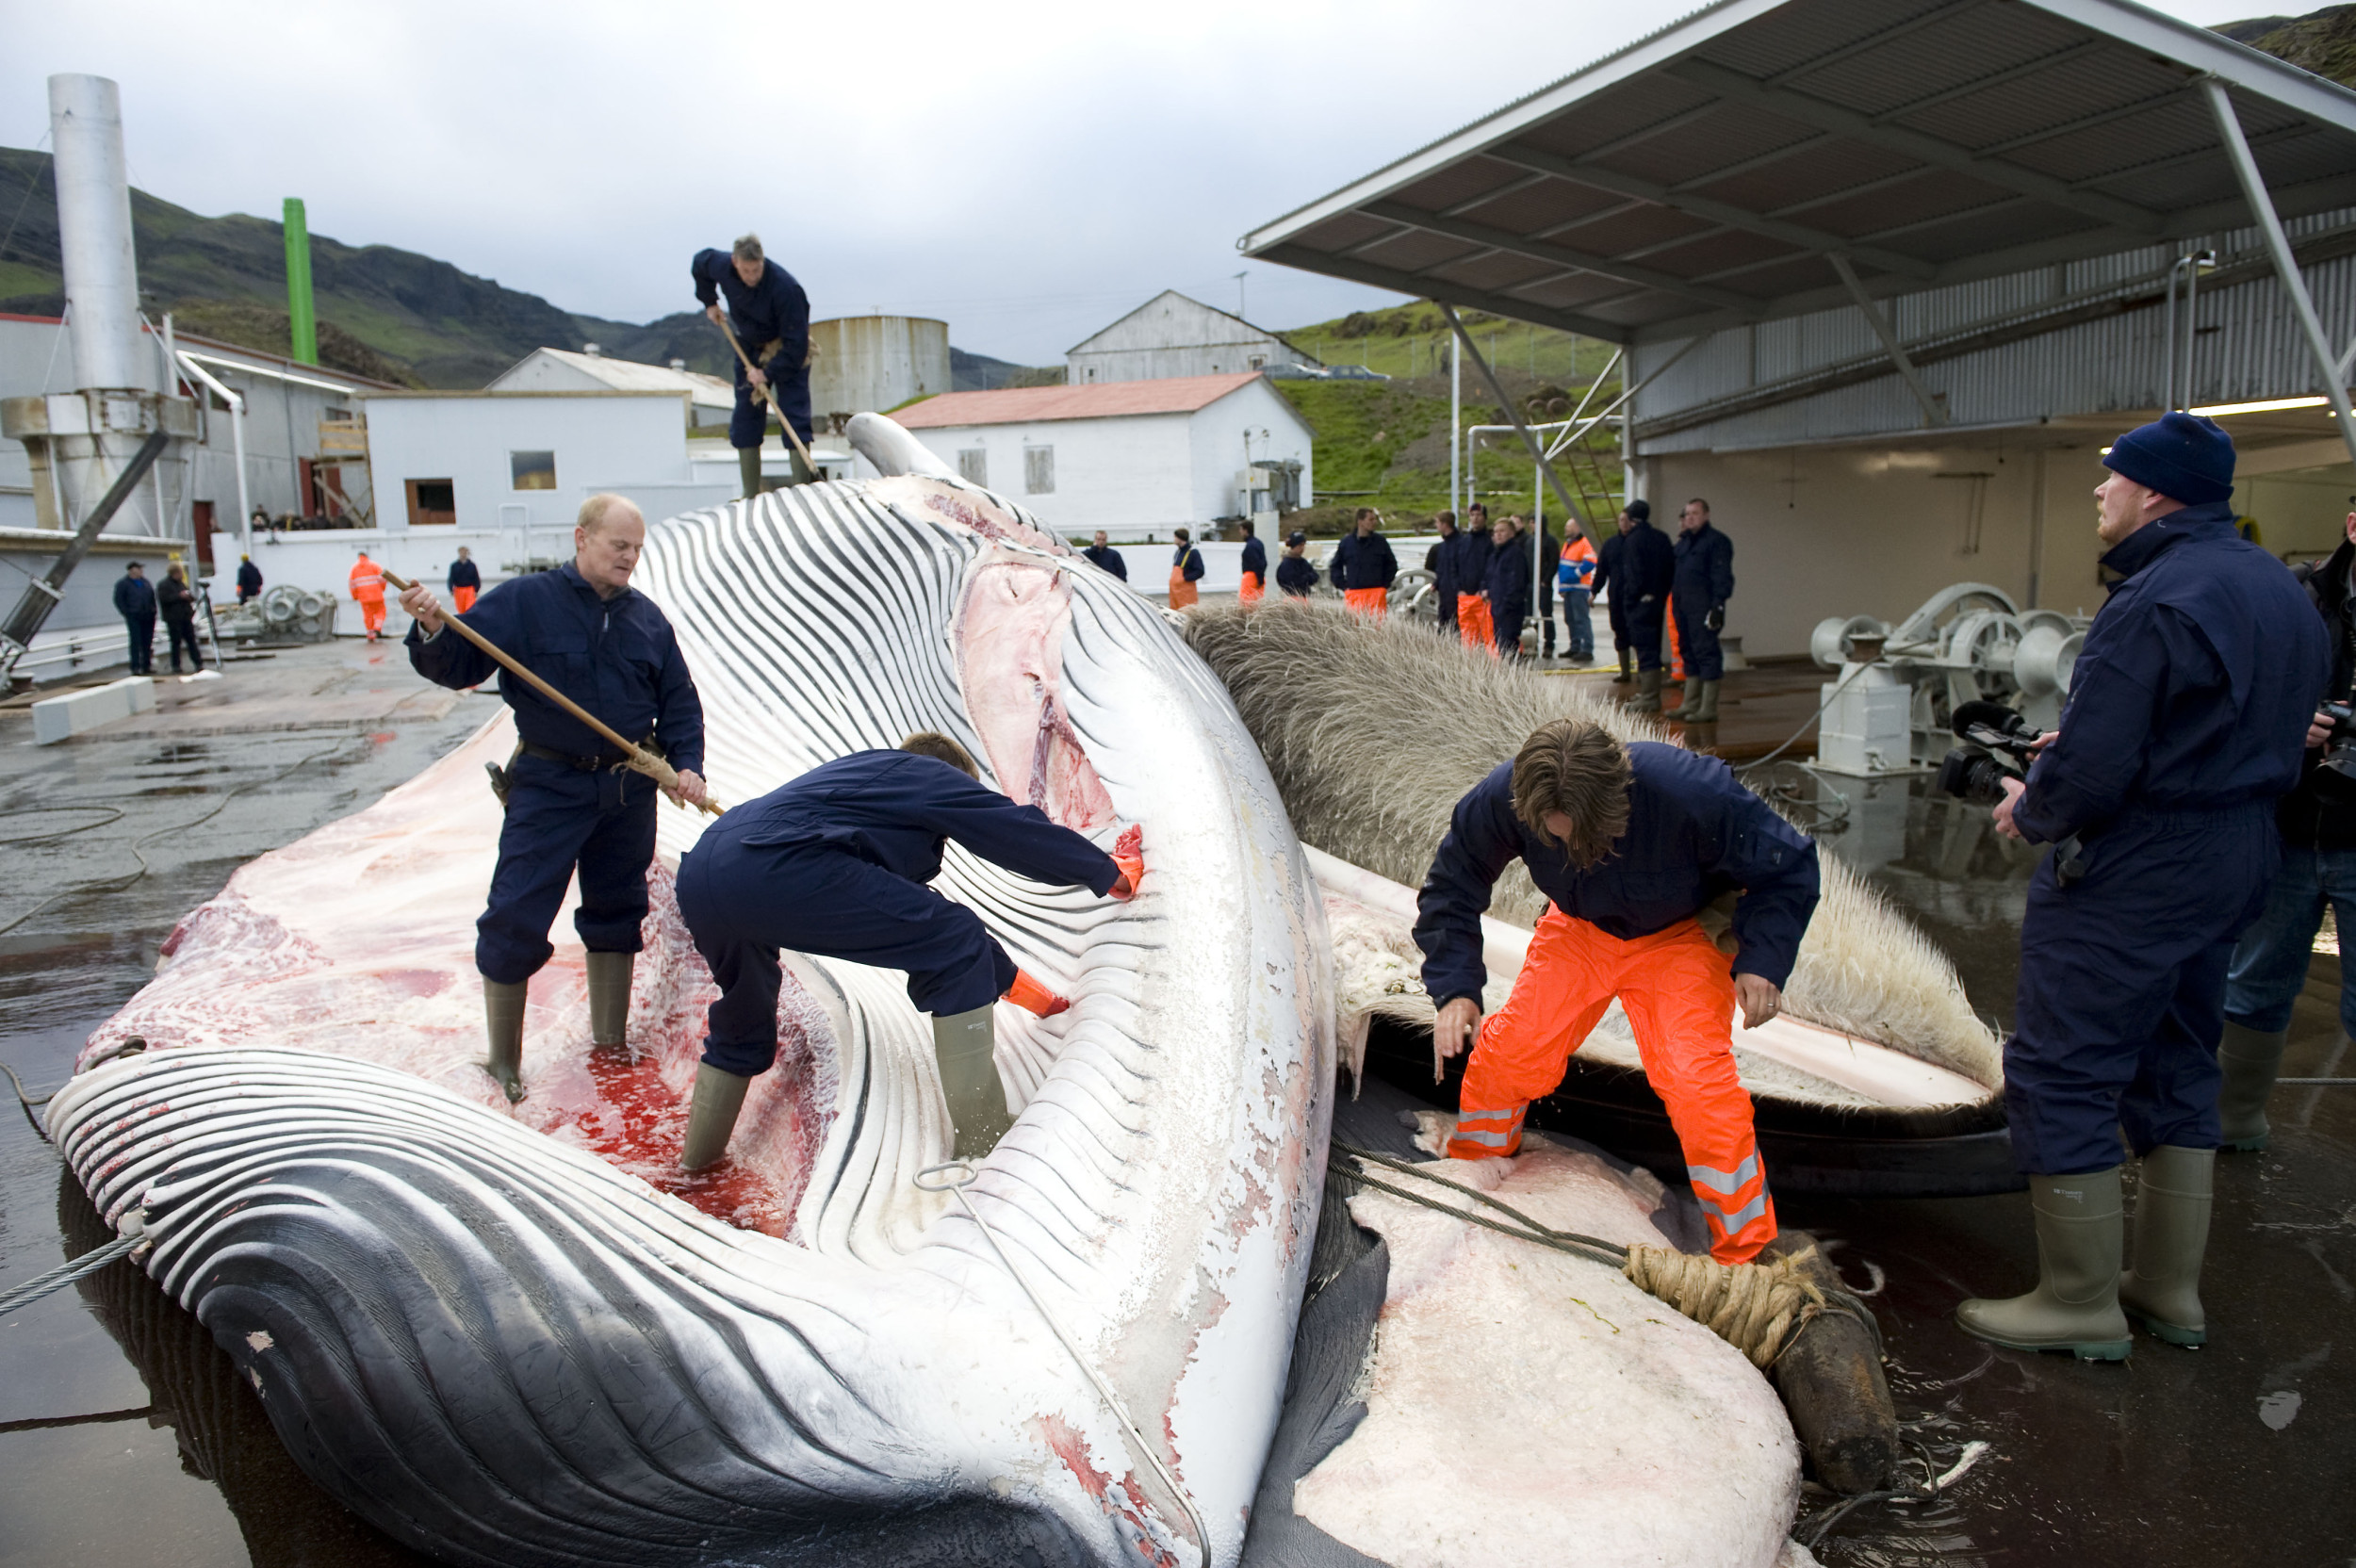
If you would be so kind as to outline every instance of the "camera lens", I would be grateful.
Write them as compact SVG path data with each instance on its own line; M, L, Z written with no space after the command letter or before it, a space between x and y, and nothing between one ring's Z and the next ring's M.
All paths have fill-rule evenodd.
M2004 799L2004 780L2016 776L2001 766L1988 753L1970 748L1955 748L1945 755L1934 787L1940 792L1972 803L1993 806Z

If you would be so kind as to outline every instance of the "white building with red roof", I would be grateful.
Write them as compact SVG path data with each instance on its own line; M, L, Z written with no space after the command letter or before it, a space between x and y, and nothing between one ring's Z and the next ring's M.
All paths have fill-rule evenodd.
M961 475L1023 503L1061 534L1077 537L1103 529L1116 541L1167 540L1177 526L1201 530L1217 519L1253 516L1273 555L1280 513L1312 503L1311 427L1264 375L1251 371L1206 376L950 393L898 410L892 416Z

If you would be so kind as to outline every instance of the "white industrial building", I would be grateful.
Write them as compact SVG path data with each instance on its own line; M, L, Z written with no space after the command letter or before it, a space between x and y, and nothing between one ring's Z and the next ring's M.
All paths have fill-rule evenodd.
M608 357L593 343L579 351L538 348L485 385L487 391L577 392L614 391L684 394L688 400L692 428L724 433L734 412L734 388L730 381L688 369L682 360L664 367Z
M1666 517L1703 496L1737 548L1727 626L1754 655L1807 654L1820 620L1865 614L1892 624L1948 584L1984 582L2027 612L2091 612L2102 602L2092 495L2110 439L2172 406L2216 412L2241 450L2236 503L2278 553L2328 551L2356 490L2345 357L2356 330L2356 92L2202 29L2117 0L1886 8L1842 0L1713 5L1245 237L1246 254L1606 340L1623 349L1625 402L1599 395L1590 412L1624 440L1625 487ZM1464 384L1490 400L1468 352ZM2014 633L1991 622L1991 651Z
M1067 382L1072 385L1255 372L1289 365L1319 369L1319 363L1269 332L1170 289L1153 299L1067 351Z
M1201 528L1216 519L1257 515L1267 539L1281 511L1312 503L1312 431L1304 419L1262 374L1253 372L946 394L905 409L892 416L962 476L1020 500L1059 532L1080 537L1102 528L1116 541L1168 537L1174 526Z
M953 390L948 325L940 319L886 316L822 319L811 323L810 407L819 425L838 428L853 413L887 412L911 400Z

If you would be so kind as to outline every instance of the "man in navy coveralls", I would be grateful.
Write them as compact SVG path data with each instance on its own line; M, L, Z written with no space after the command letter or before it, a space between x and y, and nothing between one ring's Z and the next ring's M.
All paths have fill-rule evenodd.
M710 248L697 253L691 265L696 298L711 319L720 323L722 299L738 342L756 368L748 372L741 359L735 364L735 405L730 423L730 443L738 451L744 496L752 497L761 490L760 455L768 412L759 388L766 384L786 418L807 446L812 432L809 376L810 307L803 287L783 268L766 261L760 237L749 234L736 240L728 253ZM793 454L792 484L807 483L815 479L796 449Z

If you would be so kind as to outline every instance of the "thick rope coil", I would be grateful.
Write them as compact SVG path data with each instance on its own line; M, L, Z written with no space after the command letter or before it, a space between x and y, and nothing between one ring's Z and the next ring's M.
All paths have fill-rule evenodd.
M1814 1252L1812 1246L1798 1254L1780 1255L1764 1264L1722 1265L1708 1256L1635 1244L1628 1248L1623 1272L1632 1282L1725 1339L1761 1370L1768 1369L1798 1335L1801 1328L1828 1308L1824 1294L1800 1272L1800 1262Z

